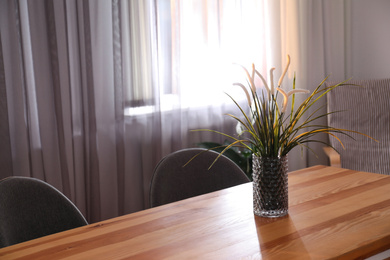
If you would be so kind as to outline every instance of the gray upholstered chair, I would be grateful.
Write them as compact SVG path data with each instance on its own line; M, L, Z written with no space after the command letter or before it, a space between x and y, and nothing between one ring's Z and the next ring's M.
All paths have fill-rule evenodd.
M225 156L221 156L209 171L208 169L219 153L200 148L190 148L177 151L163 158L155 168L153 177L151 182L150 193L150 205L153 207L211 192L237 185L249 182L248 178L245 174L235 163ZM199 155L185 167L183 167L191 158L199 153Z
M379 80L371 80L349 81L348 84L356 84L360 86L350 85L341 86L328 93L328 111L342 111L339 113L335 113L328 116L328 125L333 127L357 131L368 135L378 140L378 143L366 137L352 133L354 140L345 136L339 136L346 149L343 149L336 139L331 138L330 142L340 153L341 167L355 170L385 174L390 174L390 79L383 79Z
M52 186L40 180L26 177L11 177L0 180L0 247L4 247L19 243L40 237L63 231L82 226L87 225L85 218L73 203L59 191Z

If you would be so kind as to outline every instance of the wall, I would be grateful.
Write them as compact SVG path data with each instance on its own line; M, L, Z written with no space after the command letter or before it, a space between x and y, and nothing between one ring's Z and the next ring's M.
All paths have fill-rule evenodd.
M390 78L390 0L353 0L351 3L351 41L350 45L351 57L351 63L349 69L347 69L348 73L352 75L354 79Z

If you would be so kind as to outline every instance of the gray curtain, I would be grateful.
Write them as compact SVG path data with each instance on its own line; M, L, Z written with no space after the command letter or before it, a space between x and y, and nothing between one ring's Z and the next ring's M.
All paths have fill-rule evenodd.
M153 167L159 155L159 151L148 154L149 166L134 167L127 164L125 160L138 164L142 159L142 150L132 153L126 150L124 109L126 96L125 90L132 82L128 73L124 77L124 70L130 68L121 57L125 54L130 56L131 52L122 48L123 39L122 30L129 30L130 23L125 8L141 15L146 14L133 9L141 7L118 1L14 1L0 1L0 44L1 134L0 179L12 175L30 176L45 180L53 185L74 201L90 222L94 222L103 219L142 209L147 206L146 199L148 183ZM153 19L153 3L146 2L142 11L149 12L146 19ZM130 167L136 171L143 168L149 173L142 173L131 176ZM143 47L152 52L152 44ZM148 35L153 32L149 28Z

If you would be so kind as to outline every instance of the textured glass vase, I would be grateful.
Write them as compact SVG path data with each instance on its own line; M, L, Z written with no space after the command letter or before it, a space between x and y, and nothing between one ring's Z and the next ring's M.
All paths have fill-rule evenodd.
M288 214L288 177L287 173L288 167L288 161L287 156L279 157L258 157L253 154L253 209L255 215L263 217L280 217Z

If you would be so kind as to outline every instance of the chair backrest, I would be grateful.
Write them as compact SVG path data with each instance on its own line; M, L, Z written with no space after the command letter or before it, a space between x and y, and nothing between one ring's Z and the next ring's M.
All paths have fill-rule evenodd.
M19 243L40 237L82 226L86 225L87 222L81 213L74 204L59 191L52 186L40 180L26 177L18 177L14 176L0 180L0 247L4 247Z
M213 166L208 171L208 169L219 153L200 148L190 148L177 151L163 158L155 168L151 183L150 192L150 205L153 207L211 192L237 185L249 182L248 178L245 174L235 163L225 156L221 156ZM200 154L187 165L183 167L196 154Z
M342 111L328 116L328 122L329 126L338 128L354 130L368 135L378 140L378 143L364 136L352 133L350 134L355 140L342 135L338 135L345 146L345 151L335 138L331 138L330 142L340 153L341 167L349 169L385 174L390 174L390 79L383 79L381 80L372 80L350 81L347 84L356 84L360 86L351 85L341 86L328 93L328 111Z

